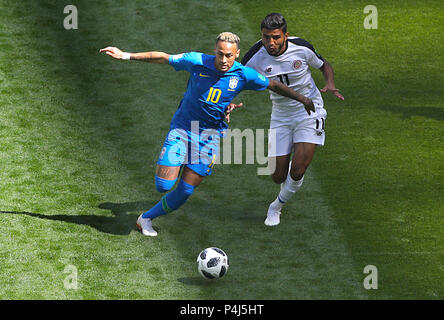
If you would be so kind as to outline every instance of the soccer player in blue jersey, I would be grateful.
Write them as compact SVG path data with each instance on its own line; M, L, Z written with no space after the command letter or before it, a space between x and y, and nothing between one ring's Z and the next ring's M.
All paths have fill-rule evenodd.
M158 159L155 180L156 189L160 192L166 192L171 190L179 178L179 174L182 168L182 173L175 189L163 196L159 202L149 210L139 216L136 224L145 236L156 236L157 233L152 226L152 219L178 209L190 196L205 177L211 175L213 166L218 150L220 137L228 126L224 121L227 107L237 94L244 90L253 90L258 91L268 89L286 97L302 102L309 113L315 110L311 100L278 81L268 79L254 70L235 61L239 56L239 36L229 32L223 32L216 38L215 56L194 52L172 55L158 51L135 53L123 52L115 47L109 47L99 50L116 59L134 60L171 65L176 71L184 70L190 73L186 92L171 122L169 131Z

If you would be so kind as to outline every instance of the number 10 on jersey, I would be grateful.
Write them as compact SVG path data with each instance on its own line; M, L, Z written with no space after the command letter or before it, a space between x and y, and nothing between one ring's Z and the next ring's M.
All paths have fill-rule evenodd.
M220 89L216 89L212 87L211 87L209 91L208 97L207 97L206 101L214 103L217 103L219 100L221 95L221 91Z

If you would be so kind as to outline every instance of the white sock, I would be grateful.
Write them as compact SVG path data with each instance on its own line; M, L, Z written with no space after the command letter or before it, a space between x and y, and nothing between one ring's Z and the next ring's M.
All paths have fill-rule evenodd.
M272 204L275 210L279 211L290 198L301 188L304 179L304 175L300 180L296 181L291 178L290 174L288 174L287 177L286 181L281 185L281 190L278 196L274 202Z

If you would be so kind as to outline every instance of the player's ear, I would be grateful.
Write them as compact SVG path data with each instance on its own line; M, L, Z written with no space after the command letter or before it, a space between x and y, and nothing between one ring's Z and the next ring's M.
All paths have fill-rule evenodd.
M236 53L236 59L239 58L240 54L240 49L238 49Z

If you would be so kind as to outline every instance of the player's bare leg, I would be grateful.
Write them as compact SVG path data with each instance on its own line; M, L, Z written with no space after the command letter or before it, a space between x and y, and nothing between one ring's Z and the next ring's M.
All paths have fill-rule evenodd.
M176 182L180 172L181 168L181 166L173 166L157 165L155 177L155 182L157 191L161 192L165 192L170 190L174 185Z
M280 219L281 209L290 198L299 190L302 185L305 173L313 158L316 147L316 145L311 143L295 143L292 150L294 150L292 160L290 163L286 162L289 155L286 156L276 157L276 170L272 177L273 181L277 183L281 183L281 189L279 194L275 201L270 204L265 222L266 226L274 226L280 224Z
M317 144L307 143L294 143L294 152L291 164L290 173L291 178L295 181L298 181L302 179L308 167L312 161L316 148Z
M182 180L189 184L195 186L193 187L197 187L203 180L204 178L205 177L201 176L192 170L185 166L182 175Z
M271 176L272 180L277 184L282 184L286 180L289 168L290 160L290 154L286 155L284 155L270 158L269 162L271 161L275 161L276 166L274 171Z
M156 175L164 179L168 180L172 180L177 179L178 175L180 171L181 166L171 166L157 165L156 171Z

